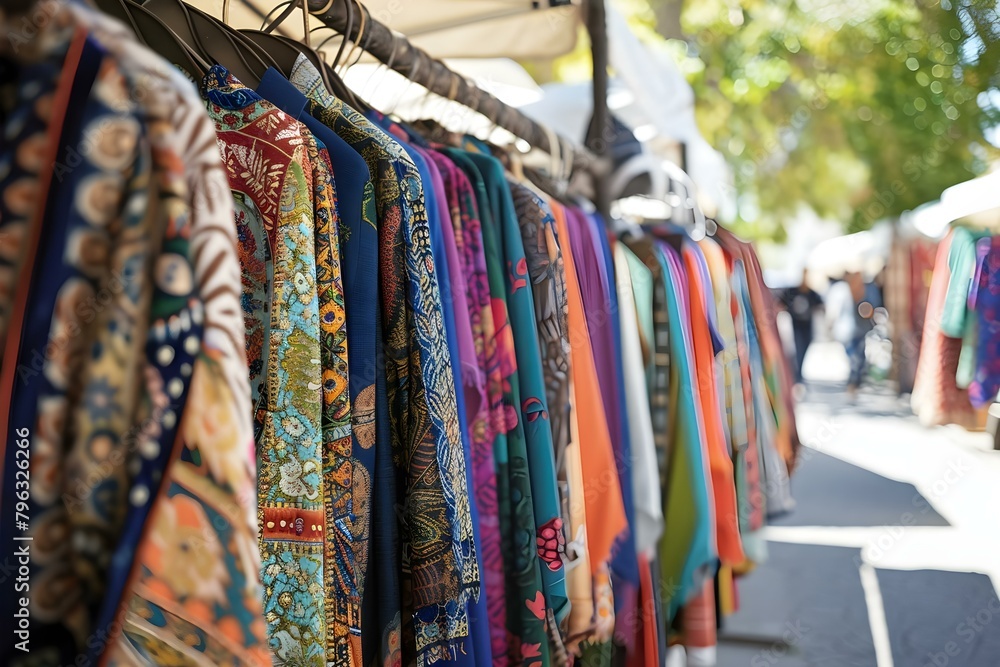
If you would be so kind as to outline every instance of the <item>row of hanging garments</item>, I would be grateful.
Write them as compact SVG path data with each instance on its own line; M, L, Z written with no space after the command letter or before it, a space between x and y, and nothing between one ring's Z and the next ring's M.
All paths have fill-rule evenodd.
M900 394L912 394L921 341L925 327L925 318L930 285L933 275L937 242L922 236L898 234L893 238L885 267L883 290L885 306L891 315L891 341L894 349L907 352L895 355L894 373Z
M206 31L222 30L236 50L240 34L191 11L202 49L178 36L177 3L125 6L124 24L81 4L44 1L0 18L5 34L24 36L3 46L0 69L4 142L0 154L0 421L3 440L0 540L21 568L0 603L23 633L6 634L0 654L9 665L478 665L663 664L669 642L710 646L718 618L736 607L734 578L766 557L760 533L769 516L791 508L788 480L798 446L787 369L754 249L725 230L696 242L680 227L662 223L616 236L590 205L523 173L515 157L466 136L442 143L360 104L306 46L254 33L278 63L241 49L239 63L208 63Z
M913 410L925 425L956 424L972 429L982 429L986 422L985 410L998 398L1000 388L1000 325L996 322L1000 305L1000 237L988 230L955 225L938 245L927 300L919 358L911 401Z

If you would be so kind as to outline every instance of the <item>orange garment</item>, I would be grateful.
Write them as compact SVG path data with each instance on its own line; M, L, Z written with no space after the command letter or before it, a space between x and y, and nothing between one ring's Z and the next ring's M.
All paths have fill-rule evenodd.
M565 644L567 651L578 656L580 652L580 644L588 639L594 631L595 606L592 571L588 552L586 504L584 500L586 488L581 454L576 392L571 374L569 391L571 408L569 422L570 438L564 452L568 490L568 502L569 530L568 534L566 575L567 593L571 603L569 616L566 622ZM556 220L564 220L564 211L558 203L553 200L551 207ZM565 272L565 255L569 254L569 243L564 235L563 251ZM571 354L568 365L573 366Z
M597 574L601 566L610 559L612 546L616 538L628 528L611 442L598 381L583 303L569 241L565 213L559 206L553 206L563 254L569 310L568 320L571 354L571 374L576 400L574 415L577 423L584 481L588 548L592 574Z
M745 559L740 536L737 501L733 467L722 419L716 373L716 362L709 325L706 296L711 293L711 286L704 283L697 259L692 248L685 247L682 254L689 285L689 305L691 320L693 349L698 376L697 387L704 425L705 447L708 455L715 509L716 539L719 557L726 564L739 564Z

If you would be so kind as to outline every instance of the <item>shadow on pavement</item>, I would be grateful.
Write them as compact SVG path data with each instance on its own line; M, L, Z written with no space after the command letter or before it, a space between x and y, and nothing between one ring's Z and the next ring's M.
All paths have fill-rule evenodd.
M950 526L949 522L937 512L926 498L911 484L895 481L841 460L814 450L804 450L797 468L791 479L792 491L797 506L791 513L769 519L769 524L777 526Z

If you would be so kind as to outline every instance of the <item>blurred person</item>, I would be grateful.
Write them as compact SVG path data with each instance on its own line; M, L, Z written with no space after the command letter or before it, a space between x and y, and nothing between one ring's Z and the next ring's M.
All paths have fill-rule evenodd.
M806 353L814 338L814 315L823 310L824 305L822 297L808 286L808 269L803 267L801 282L797 287L787 288L779 292L778 299L782 306L788 313L792 321L795 355L793 370L795 385L804 385L802 370Z
M851 309L842 313L834 325L842 327L838 333L835 329L835 336L844 344L850 365L847 390L850 399L854 399L863 379L866 365L865 344L867 334L874 326L873 317L876 309L882 306L880 292L874 283L865 281L860 272L854 271L846 273L844 280L850 295L850 301L844 303L850 303Z

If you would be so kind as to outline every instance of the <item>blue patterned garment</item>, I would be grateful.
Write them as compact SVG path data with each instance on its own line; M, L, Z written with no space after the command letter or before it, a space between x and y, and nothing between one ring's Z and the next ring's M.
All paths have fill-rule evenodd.
M27 223L25 258L12 313L21 313L7 342L15 351L4 379L5 426L30 433L31 470L30 497L26 470L17 463L27 451L7 445L4 459L3 506L29 517L22 527L9 520L0 526L6 544L14 544L13 535L33 537L31 572L32 655L54 662L70 662L89 647L76 643L92 633L107 587L107 565L116 544L139 542L140 531L125 532L127 464L132 455L126 433L139 394L119 391L137 378L126 377L140 360L145 323L141 320L146 282L136 274L145 266L147 248L137 237L153 242L149 182L151 161L136 107L121 82L121 70L99 45L79 30L46 35L51 50L37 62L19 68L19 94L5 130L18 133L4 138L2 231L13 233L12 225ZM33 658L10 649L16 638L11 632L0 646L0 662L14 665ZM29 215L14 193L34 178L39 182ZM69 420L82 427L82 453L67 438ZM3 608L12 614L17 596L4 596ZM111 426L89 438L88 426L98 423ZM52 103L46 116L38 116L39 99ZM73 543L70 531L85 539ZM4 432L5 443L15 442Z
M462 649L469 635L468 602L479 597L480 581L465 458L461 439L454 381L451 369L440 291L436 284L439 271L432 254L422 181L416 167L397 142L325 91L318 71L302 55L292 73L292 82L321 108L338 115L347 115L355 126L364 130L372 156L369 167L374 168L379 232L382 325L385 344L387 391L392 438L403 483L403 549L404 555L403 606L412 621L413 643L402 644L404 663L414 659L419 666L446 659Z

